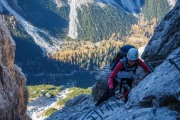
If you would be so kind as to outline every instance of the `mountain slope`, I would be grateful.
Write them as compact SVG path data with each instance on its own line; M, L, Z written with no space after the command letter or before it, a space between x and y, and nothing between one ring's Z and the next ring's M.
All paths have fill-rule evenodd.
M57 46L61 43L58 43L57 39L52 37L53 36L51 36L46 32L45 31L33 26L34 25L32 25L23 18L15 11L13 10L5 0L2 0L1 2L4 7L12 14L13 14L17 21L19 21L19 22L30 36L33 38L34 42L38 45L45 51L47 51L47 53L52 53L54 50L59 48L59 46Z
M115 1L103 0L83 0L79 1L73 0L69 2L65 1L40 0L40 1L31 0L31 1L18 0L16 4L18 4L19 9L15 9L15 7L13 7L21 16L27 20L33 25L48 32L49 33L54 36L64 38L67 36L73 39L83 39L95 41L104 39L109 38L112 33L121 33L123 37L128 34L129 29L131 25L135 23L138 19L134 16L139 16L139 12L140 13L143 13L147 19L154 17L158 18L159 20L163 18L164 14L170 9L170 7L167 0L162 0L156 1L154 0L150 2L144 2L140 0L135 1L129 0L127 2L114 0ZM122 21L125 17L126 20ZM85 22L87 24L87 28L86 26ZM152 10L152 6L154 6L153 8ZM116 23L118 24L111 24ZM141 11L142 8L142 12Z
M80 9L76 10L78 11L78 18L79 22L78 29L78 34L77 38L82 39L84 39L94 41L98 41L102 39L103 36L103 39L107 39L115 32L119 33L123 36L127 35L130 29L132 24L136 23L137 19L133 16L126 13L120 9L115 8L110 6L106 6L105 8L101 8L100 6L92 5L87 6L89 7L83 6L82 7L83 11ZM95 13L97 14L94 14Z
M144 4L144 0L135 0L137 1L129 0L125 1L121 0L115 0L119 5L120 6L126 11L130 13L134 13L132 14L136 15L141 12L141 8L142 8Z
M127 2L121 1L97 0L96 2L92 0L90 0L87 2L83 2L83 0L81 2L73 1L70 2L70 8L72 12L70 12L70 21L69 32L68 36L74 39L83 39L97 41L104 39L108 39L112 33L119 33L123 36L129 35L129 30L131 25L137 22L137 18L134 16L138 16L139 13L141 13L141 9L146 19L150 20L154 17L160 20L164 17L164 14L168 12L170 8L170 7L167 0L156 1L154 0L150 2L144 2L141 0L136 1L136 2L129 0ZM155 9L151 9L153 8L150 6L154 6ZM162 4L164 8L162 10Z
M34 0L29 1L23 0L18 0L18 5L20 6L21 10L20 12L19 10L20 15L23 17L35 26L41 29L45 29L47 31L52 35L54 36L58 36L60 33L63 37L63 34L66 34L65 30L68 26L68 21L60 16L49 8L48 8L50 5L54 5L52 1L51 2L49 1L44 2L43 0L38 1ZM49 6L47 6L48 4Z
M157 18L157 20L161 20L163 19L165 15L164 13L168 13L171 7L168 2L167 0L152 0L150 1L146 1L144 2L144 6L142 8L142 12L145 17L146 18L148 19ZM150 11L152 12L149 12Z

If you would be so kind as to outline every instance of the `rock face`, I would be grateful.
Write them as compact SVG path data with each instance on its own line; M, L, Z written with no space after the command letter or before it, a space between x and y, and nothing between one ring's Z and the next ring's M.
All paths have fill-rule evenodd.
M163 60L163 59L166 61L162 61L154 64L155 63L151 64L156 67L155 71L150 75L143 81L134 89L132 90L128 104L130 106L138 105L143 106L152 106L156 107L163 106L167 106L170 104L177 104L177 102L179 106L180 100L180 78L179 74L180 72L177 67L180 67L180 13L180 1L177 1L176 6L167 14L163 20L155 30L153 37L151 39L146 47L144 52L142 56L146 62L151 61ZM172 59L172 61L176 64L172 64L169 60L165 60L166 59ZM177 111L179 111L179 107Z
M180 77L179 75L180 71L172 64L168 61L166 61L156 68L154 72L145 78L137 87L133 89L130 95L130 98L127 104L130 106L138 105L143 106L159 107L166 106L169 104L180 102ZM178 65L176 66L180 66L180 56L179 58L175 58L175 57L179 55L180 55L180 47L179 47L171 53L168 58L174 58L174 59L172 60Z
M1 16L0 18L0 102L0 120L17 120L24 119L24 120L28 119L28 116L26 114L27 105L28 101L28 95L29 97L28 91L26 87L26 79L20 68L18 66L14 65L15 49L15 43L11 37L11 36L7 28L3 22Z
M175 7L166 15L164 19L157 28L156 28L153 36L146 47L144 52L142 56L142 58L146 61L150 61L161 60L167 58L168 55L174 50L180 46L180 21L180 1L178 0ZM159 62L156 66L160 64Z

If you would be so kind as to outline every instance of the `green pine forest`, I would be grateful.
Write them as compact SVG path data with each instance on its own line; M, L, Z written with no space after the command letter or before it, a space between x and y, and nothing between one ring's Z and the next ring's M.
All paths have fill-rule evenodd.
M126 13L122 10L114 7L110 7L110 6L102 8L99 6L94 5L90 5L88 6L82 6L81 9L79 9L77 10L79 23L78 28L78 39L84 40L88 40L94 42L101 41L99 40L105 39L109 39L112 33L116 32L121 33L122 37L128 35L132 24L134 24L137 22L137 18L136 18L132 15ZM82 10L83 8L83 12Z
M171 7L168 3L168 1L166 0L145 0L145 3L143 7L142 8L142 12L146 19L150 20L151 19L155 17L155 19L156 17L158 21L161 21L164 17L166 13L168 13Z

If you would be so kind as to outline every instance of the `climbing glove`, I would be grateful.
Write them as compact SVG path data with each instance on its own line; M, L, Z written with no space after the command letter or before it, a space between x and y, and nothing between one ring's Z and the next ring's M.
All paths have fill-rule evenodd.
M112 88L110 89L109 90L109 97L111 97L115 95L115 90L116 89Z

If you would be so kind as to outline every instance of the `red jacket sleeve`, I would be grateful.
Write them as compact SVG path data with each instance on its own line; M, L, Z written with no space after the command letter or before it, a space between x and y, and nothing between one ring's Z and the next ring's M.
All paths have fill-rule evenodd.
M140 59L138 57L138 64L142 69L143 67L144 71L148 72L149 71L149 67Z
M118 62L118 63L110 75L108 79L108 83L109 89L110 89L114 87L113 84L113 80L117 74L119 70L121 70L123 67L122 62Z

